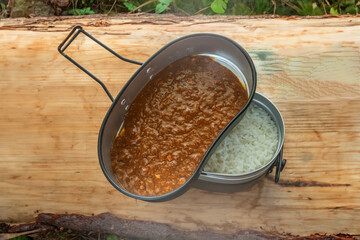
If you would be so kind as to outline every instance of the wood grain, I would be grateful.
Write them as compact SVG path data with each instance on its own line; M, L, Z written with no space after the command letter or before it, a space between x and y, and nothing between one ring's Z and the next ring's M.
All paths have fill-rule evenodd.
M360 235L360 17L313 19L277 18L273 19L225 17L186 17L140 15L134 16L67 18L4 19L0 21L0 43L1 49L0 74L0 220L15 223L30 221L40 212L58 213L97 214L109 212L119 217L170 224L173 228L187 230L208 230L229 234L246 230L304 235L319 233L335 234L340 233ZM193 189L175 200L161 203L151 203L134 200L118 192L107 182L99 167L96 148L99 128L110 104L106 95L98 85L64 58L57 51L57 47L74 25L83 25L87 31L125 57L143 62L169 41L188 34L200 32L209 32L221 34L235 40L249 52L255 63L259 78L257 90L272 100L280 110L284 118L286 129L284 156L288 161L278 184L273 183L273 174L267 177L253 188L245 192L226 194ZM137 70L137 66L119 61L95 45L88 39L80 37L67 52L105 81L112 94L116 95L128 79Z

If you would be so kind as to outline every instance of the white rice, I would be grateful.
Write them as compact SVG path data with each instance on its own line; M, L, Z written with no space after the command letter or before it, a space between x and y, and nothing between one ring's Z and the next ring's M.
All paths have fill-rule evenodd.
M230 174L239 174L251 172L262 167L271 160L277 148L278 142L278 131L275 123L269 114L262 108L253 103L252 103L245 115L238 125L229 133L217 148L207 163L204 169L206 172L210 172Z

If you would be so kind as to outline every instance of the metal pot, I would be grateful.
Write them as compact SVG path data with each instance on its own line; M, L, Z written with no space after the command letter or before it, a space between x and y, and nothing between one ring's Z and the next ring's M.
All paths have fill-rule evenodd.
M65 57L90 76L102 86L110 98L113 102L108 111L104 119L99 133L98 144L98 155L100 164L104 174L110 183L119 191L131 197L147 201L165 201L176 197L184 193L198 178L204 166L217 146L222 140L242 118L246 110L253 99L255 92L257 79L256 74L255 67L249 55L242 47L232 40L222 36L214 34L194 34L179 38L171 42L162 48L147 60L144 64L122 57L93 37L79 26L74 28L62 43L58 47L59 52ZM124 120L125 114L135 97L154 75L171 63L186 56L195 54L212 56L217 61L227 67L236 74L247 90L249 98L245 106L226 126L216 138L203 157L197 168L189 179L179 188L167 194L158 196L142 196L133 194L124 189L114 176L111 166L110 151L114 139ZM134 74L125 85L114 100L104 84L97 78L70 57L64 52L71 43L81 32L122 60L132 63L142 65Z
M260 107L270 114L271 118L274 120L278 133L279 138L278 141L277 148L270 161L262 167L251 172L237 175L233 174L228 174L214 173L202 171L196 184L195 183L195 187L203 189L212 191L225 192L234 192L239 191L246 190L251 187L255 184L264 176L272 172L275 165L276 167L275 183L279 181L280 174L286 163L286 159L282 160L283 152L283 147L285 135L285 127L284 122L282 116L280 112L272 102L267 98L259 93L255 93L252 103Z

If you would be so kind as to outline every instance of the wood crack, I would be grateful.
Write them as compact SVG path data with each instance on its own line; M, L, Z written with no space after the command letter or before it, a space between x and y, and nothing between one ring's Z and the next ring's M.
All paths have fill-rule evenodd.
M352 185L350 184L346 184L330 183L314 181L296 180L295 181L289 180L281 180L277 183L281 186L286 187L348 187Z

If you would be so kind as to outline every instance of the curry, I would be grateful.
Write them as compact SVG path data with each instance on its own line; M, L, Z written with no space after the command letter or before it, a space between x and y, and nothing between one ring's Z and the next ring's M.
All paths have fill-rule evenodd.
M154 76L135 98L126 114L122 129L115 139L111 151L111 163L115 176L121 185L128 191L134 194L145 196L156 196L168 193L183 185L193 174L205 153L215 138L227 124L244 106L248 99L248 94L235 74L227 68L207 56L194 55L177 60L169 65Z

